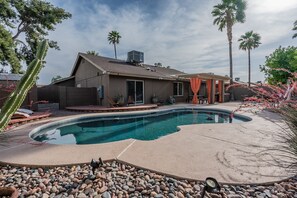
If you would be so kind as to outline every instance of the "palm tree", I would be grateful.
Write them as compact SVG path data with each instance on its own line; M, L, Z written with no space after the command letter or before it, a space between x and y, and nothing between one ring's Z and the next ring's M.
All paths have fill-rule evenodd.
M119 44L119 40L121 37L119 33L120 32L115 31L111 31L110 33L109 31L108 38L109 44L113 44L114 46L115 55L115 59L117 59L116 44Z
M230 72L230 84L233 84L233 73L232 52L232 26L237 22L244 23L245 19L246 0L222 0L222 3L219 4L215 6L212 12L212 16L216 18L214 19L213 23L214 25L218 25L221 32L226 26L227 28L227 34L229 45L229 52Z
M248 51L248 83L250 88L251 76L251 67L250 54L250 50L253 49L257 48L261 44L260 42L261 36L257 33L252 32L254 31L251 31L247 32L238 39L239 43L240 41L239 49L246 50Z
M86 53L91 55L98 56L99 56L99 53L93 50L91 51L87 51Z
M292 30L293 30L297 31L297 20L294 22L294 26ZM293 38L296 38L297 36L297 32L293 35L292 39Z

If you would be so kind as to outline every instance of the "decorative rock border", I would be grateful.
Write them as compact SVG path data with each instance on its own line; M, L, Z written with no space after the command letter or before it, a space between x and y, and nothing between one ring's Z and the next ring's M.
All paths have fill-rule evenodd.
M176 179L146 170L137 168L133 166L115 161L111 161L106 163L92 174L91 167L88 165L66 166L49 168L36 168L22 167L0 166L0 186L13 186L18 189L21 197L67 197L71 198L76 197L82 198L89 197L103 198L118 197L176 197L180 198L187 197L199 197L204 186L203 182L180 179ZM248 197L267 198L274 198L297 197L297 176L282 182L269 185L222 185L222 191L225 197L234 198ZM222 197L219 195L211 194L211 197Z

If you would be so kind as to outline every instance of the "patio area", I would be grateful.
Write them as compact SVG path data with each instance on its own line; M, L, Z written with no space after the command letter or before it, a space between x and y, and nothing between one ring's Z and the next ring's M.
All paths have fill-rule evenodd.
M226 124L205 124L181 126L179 132L168 135L152 141L143 141L131 139L117 142L91 145L54 145L32 141L27 134L34 128L43 124L63 119L67 119L84 116L84 114L55 117L21 126L1 135L0 154L1 162L18 165L50 166L89 163L92 158L97 159L101 157L105 160L110 160L115 159L130 164L157 172L178 177L199 180L203 180L207 177L215 177L219 182L228 183L262 183L278 181L294 175L279 165L283 153L276 149L282 146L279 135L282 128L283 124L278 116L272 113L266 112L262 112L256 115L244 112L241 113L252 118L250 122ZM222 103L224 104L204 105L198 105L198 107L232 110L236 108L239 103ZM157 109L146 111L159 111L159 109L182 107L197 107L197 105L184 104L169 106L163 106ZM122 112L119 114L131 114L131 112ZM107 115L116 113L105 113ZM140 114L145 111L139 111Z

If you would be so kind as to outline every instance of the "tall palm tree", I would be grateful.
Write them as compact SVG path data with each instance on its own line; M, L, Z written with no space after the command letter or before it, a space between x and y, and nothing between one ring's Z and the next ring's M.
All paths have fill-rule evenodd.
M247 32L238 39L239 43L240 41L239 49L246 50L248 51L248 83L250 87L251 77L251 67L250 54L250 50L259 47L260 43L261 37L258 33L254 33L253 31L248 31L250 32Z
M114 46L115 55L115 59L117 59L116 44L119 44L119 40L121 37L119 33L120 32L115 31L111 31L110 33L109 31L108 38L109 44L113 44Z
M222 2L214 7L214 8L212 12L212 16L216 18L214 19L213 23L214 25L218 25L220 27L218 28L221 32L226 26L227 30L227 34L229 45L229 52L230 72L230 84L233 84L233 72L232 51L232 29L233 25L237 22L244 23L245 21L246 0L222 0Z
M294 26L292 30L293 30L297 31L297 20L294 22ZM292 39L293 38L296 38L297 36L297 32L293 35Z

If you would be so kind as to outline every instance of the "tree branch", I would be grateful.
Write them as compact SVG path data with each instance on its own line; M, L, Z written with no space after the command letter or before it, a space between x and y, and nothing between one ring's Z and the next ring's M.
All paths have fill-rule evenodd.
M15 39L15 41L20 43L24 45L25 46L27 45L22 41L18 39Z
M28 24L26 24L22 27L21 27L24 23L24 21L22 21L18 26L17 32L12 38L13 40L17 40L16 39L23 31L24 33L24 31L28 26Z

